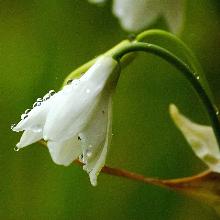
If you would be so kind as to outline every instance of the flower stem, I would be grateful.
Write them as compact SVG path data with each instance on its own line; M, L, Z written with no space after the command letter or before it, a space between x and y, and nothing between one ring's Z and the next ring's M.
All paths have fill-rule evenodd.
M190 194L194 190L197 188L201 188L202 187L200 183L207 180L212 180L216 181L217 186L218 185L220 181L220 175L217 173L212 172L209 170L204 171L195 175L187 177L172 179L161 179L149 177L133 172L123 169L110 167L105 165L102 169L101 172L112 176L122 177L128 179L148 184L165 188L168 188L172 190L176 190ZM84 164L78 160L76 160L72 163L82 166L84 165ZM39 141L40 144L47 147L47 143L43 140ZM211 182L211 186L213 186L213 182ZM194 195L197 192L195 191Z
M139 52L141 51L156 55L160 57L165 60L172 65L182 73L191 84L200 98L202 102L205 106L209 116L217 140L220 147L220 125L217 114L216 109L216 108L212 103L208 95L203 87L199 81L199 75L195 72L185 63L180 59L172 53L165 49L159 46L152 44L146 43L134 42L124 47L117 51L116 52L113 56L113 58L120 62L121 58L126 55L132 52Z
M219 174L214 173L209 170L204 171L195 175L187 177L172 179L161 179L149 177L123 169L110 167L108 166L104 166L101 171L102 172L109 175L121 177L132 180L140 182L147 184L163 187L179 190L184 189L191 188L194 182L198 181L207 177L217 175L216 179L220 179ZM78 165L84 165L79 161L77 160L73 162Z
M200 75L200 81L205 89L207 94L208 94L212 102L214 102L213 96L208 84L204 73L201 66L196 57L190 48L179 38L175 35L169 32L163 30L157 29L150 29L152 30L147 30L143 32L136 36L136 42L143 42L155 44L164 48L175 54L178 57L188 64L193 71Z
M173 34L169 32L163 30L157 29L150 29L152 30L147 30L137 35L136 40L138 42L143 42L152 43L148 41L151 41L155 39L155 38L161 40L165 41L167 46L172 46L176 49L181 51L186 60L186 61L194 71L201 72L202 72L202 69L199 63L190 48L181 40Z

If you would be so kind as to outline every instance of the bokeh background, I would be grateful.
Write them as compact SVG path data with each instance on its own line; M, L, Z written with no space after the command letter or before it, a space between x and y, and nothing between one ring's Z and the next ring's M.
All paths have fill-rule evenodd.
M21 113L27 108L31 107L33 102L52 88L58 90L67 74L85 62L110 48L129 35L120 28L116 18L112 16L110 2L101 8L89 3L85 0L40 0L36 1L22 0L6 0L0 2L0 145L0 219L122 219L189 220L193 219L212 220L219 218L212 209L201 202L168 190L102 174L98 177L98 187L92 187L89 182L87 174L79 167L75 165L67 167L59 166L53 163L46 148L36 143L16 153L13 149L20 136L10 130L10 125L18 121ZM195 121L208 124L206 115L197 97L188 83L173 67L153 56L142 54L122 73L114 100L113 141L108 156L107 165L124 168L150 176L165 178L182 177L197 173L206 167L196 158L180 133L169 118L168 109L169 102L176 103L183 112ZM220 0L188 0L186 5L185 24L181 37L194 52L201 63L215 98L217 105L220 105L220 92L219 88L220 78ZM167 29L162 20L158 19L152 26Z

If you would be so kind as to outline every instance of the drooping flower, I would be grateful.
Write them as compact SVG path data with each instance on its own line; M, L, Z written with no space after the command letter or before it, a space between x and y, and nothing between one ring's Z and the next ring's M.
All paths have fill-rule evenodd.
M17 132L24 131L19 143L17 145L18 149L22 148L42 139L47 140L47 145L53 161L57 164L68 166L73 161L79 157L84 164L84 168L89 174L92 185L96 185L97 181L97 176L104 165L109 145L110 145L112 133L111 129L112 115L112 95L118 78L118 64L113 58L106 56L101 56L95 63L81 78L70 81L62 90L58 92L51 91L41 100L39 98L32 109L21 116L21 121L11 129Z
M133 32L138 32L146 28L154 22L155 22L158 17L163 16L165 19L169 28L173 33L177 33L181 30L183 23L184 4L184 0L113 0L113 13L119 20L121 25L126 31ZM107 0L88 0L92 3L102 3Z
M177 126L184 136L194 152L198 158L200 158L212 171L220 173L220 152L218 144L213 130L211 126L202 125L195 123L191 121L183 115L182 115L174 104L170 104L170 113L171 117Z

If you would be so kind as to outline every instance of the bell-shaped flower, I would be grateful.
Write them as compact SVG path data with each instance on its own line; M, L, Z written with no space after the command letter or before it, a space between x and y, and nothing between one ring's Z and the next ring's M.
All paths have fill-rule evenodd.
M81 78L70 81L62 90L56 93L52 91L45 95L43 99L38 99L32 110L28 110L21 116L21 120L17 125L13 126L12 130L17 132L24 131L19 143L17 144L17 148L19 149L43 139L47 141L47 145L53 161L57 164L68 166L73 161L79 157L84 164L84 168L89 174L92 185L96 185L97 177L105 162L112 135L111 127L112 119L112 95L116 85L119 74L119 65L113 58L106 56L101 56L96 62Z
M220 152L218 144L213 130L211 126L202 125L195 123L191 121L183 115L182 115L174 104L171 104L169 109L171 117L177 126L184 136L194 152L198 158L200 158L212 171L220 173Z
M165 19L169 28L173 33L177 33L181 30L183 22L184 4L184 0L127 0L113 0L113 12L115 16L119 19L121 25L126 31L133 32L138 32L146 28L154 22L160 17L163 16ZM89 0L90 2L95 3L102 3L106 0Z

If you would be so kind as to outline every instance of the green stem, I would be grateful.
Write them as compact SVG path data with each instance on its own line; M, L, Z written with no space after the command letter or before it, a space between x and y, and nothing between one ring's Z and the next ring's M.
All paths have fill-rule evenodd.
M164 48L175 54L175 55L179 57L190 66L193 71L200 75L201 82L209 96L209 97L213 102L213 96L209 87L204 73L203 72L202 68L196 57L190 48L180 39L175 35L169 32L163 30L155 29L151 29L153 30L148 30L141 33L136 37L136 41L139 42L143 42L155 44Z
M166 42L170 42L166 45L172 45L173 43L173 46L178 47L183 54L183 55L186 59L187 62L194 71L202 71L200 65L197 60L195 56L191 50L184 42L174 35L169 32L162 30L154 29L152 30L148 30L141 33L136 37L136 41L139 42L143 42L152 43L148 41L152 39L153 38L158 38L161 40L165 40Z
M153 54L158 56L165 60L169 63L177 68L186 78L191 84L197 93L206 108L212 124L219 146L220 146L220 126L215 107L212 103L203 87L199 82L197 73L196 73L190 69L191 68L176 56L167 50L163 48L153 44L145 43L140 43L134 42L119 50L113 55L113 58L117 60L119 62L123 56L127 55L128 53L135 52L139 52L141 51Z

